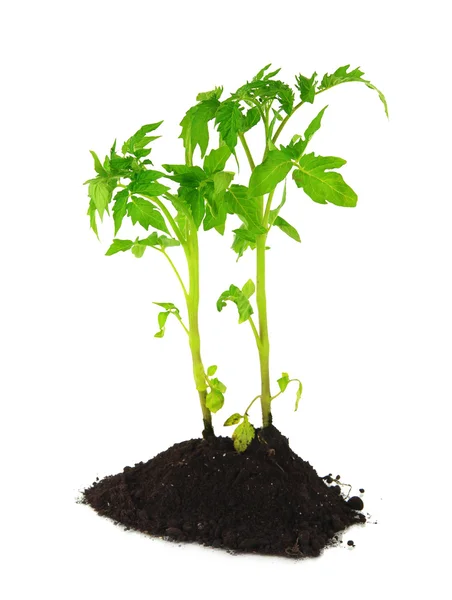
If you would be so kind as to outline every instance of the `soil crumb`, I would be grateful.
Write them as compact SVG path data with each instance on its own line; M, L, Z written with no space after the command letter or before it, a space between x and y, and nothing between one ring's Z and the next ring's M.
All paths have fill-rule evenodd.
M324 548L337 543L337 533L354 524L366 522L365 516L344 499L338 486L328 486L309 463L297 456L291 449L287 439L273 426L257 431L255 438L244 454L237 454L230 438L195 439L178 443L145 463L141 462L132 467L125 467L123 472L100 480L84 491L83 500L101 515L110 518L124 526L156 536L164 536L178 542L190 541L235 552L250 552L299 558L318 556Z

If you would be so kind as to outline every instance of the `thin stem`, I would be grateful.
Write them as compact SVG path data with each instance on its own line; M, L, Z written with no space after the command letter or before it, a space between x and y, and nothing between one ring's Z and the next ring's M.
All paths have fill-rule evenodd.
M288 114L284 118L281 122L272 140L273 143L277 143L276 142L284 127L289 119L294 113L299 108L303 105L303 101L299 103L293 108L292 113Z
M255 169L255 164L248 145L244 135L244 134L240 131L238 135L243 147L249 163L250 167L252 171Z
M271 208L272 201L276 188L272 190L268 196L267 202L263 218L263 226L266 227L268 226L269 217Z
M181 286L186 300L187 300L188 296L188 292L182 279L179 272L176 267L174 263L170 257L164 249L154 248L163 254L166 258L171 266Z
M248 415L248 412L253 404L257 400L262 396L258 395L250 402L250 403L247 408L244 414L247 415Z
M259 353L261 380L261 401L263 424L264 428L272 424L271 407L270 376L269 369L269 353L270 349L268 332L267 311L267 305L265 284L266 272L265 266L266 250L266 234L257 235L256 246L256 300L258 309L259 321L259 336L260 340Z
M259 351L260 343L260 339L258 331L254 322L254 321L251 316L250 316L248 320L249 322L255 338L257 347Z
M187 328L184 324L182 320L182 319L179 314L174 312L173 314L175 315L178 320L188 336L190 335L189 332L189 330Z

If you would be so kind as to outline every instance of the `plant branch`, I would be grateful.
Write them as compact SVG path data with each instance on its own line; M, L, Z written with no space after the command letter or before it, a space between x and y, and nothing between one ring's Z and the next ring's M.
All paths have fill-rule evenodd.
M255 324L254 321L251 316L250 316L248 320L249 322L255 338L258 349L260 348L260 338Z
M239 132L238 135L241 142L246 155L252 172L255 168L255 164L248 145L244 135L242 132Z
M188 292L182 279L179 272L174 263L170 257L167 253L165 249L154 248L163 254L166 258L171 266L181 286L185 297L186 302L188 298Z
M250 403L247 408L244 414L247 415L248 415L248 412L253 404L257 400L262 396L258 395L250 402Z

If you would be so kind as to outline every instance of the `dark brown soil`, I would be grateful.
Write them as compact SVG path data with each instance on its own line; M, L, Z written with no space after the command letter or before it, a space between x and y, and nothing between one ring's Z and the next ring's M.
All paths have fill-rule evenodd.
M123 472L100 480L84 491L84 501L98 512L128 527L157 536L165 536L180 541L192 541L211 546L234 550L295 557L318 556L323 548L334 543L338 532L353 524L365 522L365 516L351 507L341 495L339 486L328 486L310 465L291 450L287 439L272 426L257 432L257 436L244 454L238 454L234 449L230 438L195 439L176 444L147 462L124 468Z

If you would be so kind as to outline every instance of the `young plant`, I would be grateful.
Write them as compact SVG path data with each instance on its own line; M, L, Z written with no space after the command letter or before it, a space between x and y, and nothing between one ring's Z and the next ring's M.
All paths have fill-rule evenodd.
M237 305L240 323L249 322L256 343L260 366L260 393L252 402L243 415L236 413L226 420L225 425L239 424L233 435L235 447L239 451L244 451L254 437L254 430L248 419L248 410L255 400L260 399L264 429L272 423L271 402L286 390L290 382L297 382L295 410L298 406L302 391L302 383L297 379L291 379L286 372L277 380L279 391L276 395L271 394L269 361L270 351L266 290L266 265L267 237L274 226L299 243L300 237L296 229L278 214L286 202L286 179L291 172L296 185L313 201L320 204L330 203L344 207L354 207L357 202L357 195L337 171L346 161L341 158L317 155L307 151L310 141L321 125L327 106L323 107L302 134L296 132L287 145L275 145L293 114L306 104L313 104L317 96L339 84L347 82L359 82L376 91L388 116L386 98L371 82L364 78L364 73L358 68L350 70L349 65L338 68L332 75L325 74L319 83L316 72L310 78L298 74L295 84L299 97L296 101L294 90L284 82L274 79L280 69L268 73L270 65L266 65L252 80L241 87L219 106L216 113L216 122L221 139L235 157L237 143L241 143L251 170L251 175L246 185L230 184L225 198L227 212L237 215L243 223L236 230L232 248L240 258L247 249L256 250L256 287L250 279L242 289L232 284L220 297L216 306L220 312L229 300ZM264 140L261 163L256 164L245 136L246 132L260 122L264 129ZM276 189L282 182L284 187L280 204L273 208ZM256 293L258 324L253 319L254 312L250 299Z
M215 228L222 233L225 229L217 215L223 210L222 197L234 173L223 172L224 166L231 153L227 146L221 145L206 155L209 140L208 123L214 117L219 104L220 88L198 96L199 102L187 112L182 122L182 137L185 148L185 164L164 164L163 171L155 169L149 157L151 150L148 146L160 136L149 135L159 128L162 122L145 125L123 144L121 152L117 151L115 142L103 162L92 152L96 176L86 182L88 186L90 226L98 237L97 216L102 220L106 212L110 217L110 204L114 227L114 236L118 234L124 219L129 218L133 225L138 225L147 232L133 239L115 238L106 253L107 256L130 250L135 257L141 258L148 248L164 256L180 284L186 304L188 320L185 324L178 308L171 302L154 302L162 309L158 315L159 330L154 337L163 337L168 318L172 315L178 320L187 335L191 353L194 379L201 406L204 425L203 436L213 435L212 415L223 406L226 387L215 375L217 367L212 365L205 370L201 355L199 320L200 285L198 230L202 224L204 230ZM168 252L175 247L181 247L185 256L188 279L188 285ZM193 156L197 145L204 160L203 168L193 165ZM173 191L161 181L178 184L177 190Z

